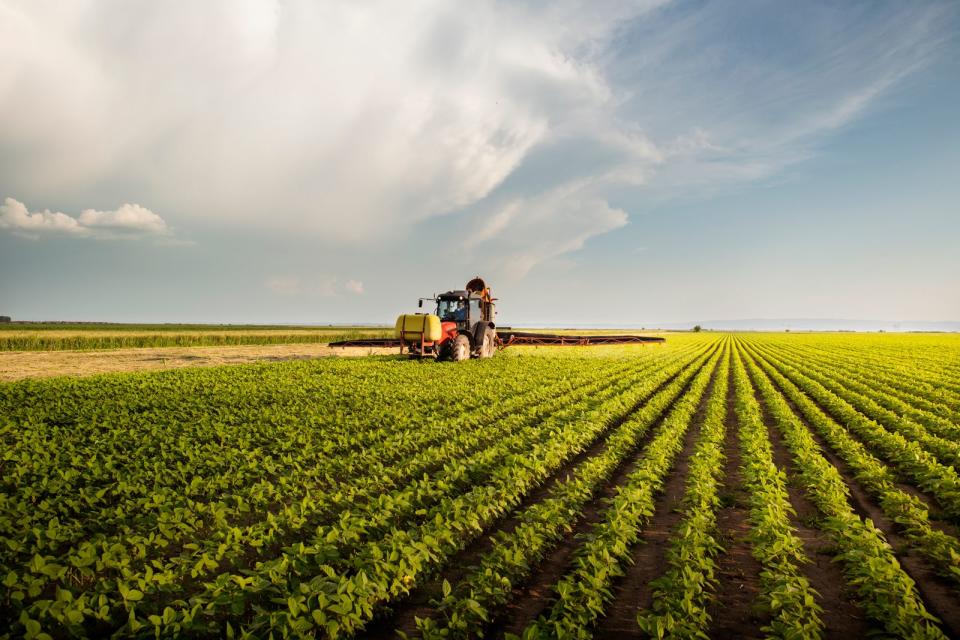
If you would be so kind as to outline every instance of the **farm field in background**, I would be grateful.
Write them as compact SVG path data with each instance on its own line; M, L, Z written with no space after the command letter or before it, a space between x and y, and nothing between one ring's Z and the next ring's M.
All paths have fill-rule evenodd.
M350 339L392 337L393 328L377 327L305 327L222 325L124 325L102 324L10 323L0 325L0 351L35 351L90 350L132 348L256 345L325 343Z
M0 352L13 351L50 351L81 350L85 351L111 349L296 344L315 344L369 338L394 338L394 327L358 326L313 326L165 324L57 323L1 323L0 328ZM622 334L641 333L652 336L658 332L632 329L562 329L548 332L560 334ZM539 331L536 329L522 329L526 331Z
M670 334L665 345L511 348L491 359L452 363L418 362L390 356L284 362L0 383L0 467L0 637L352 637L602 637L960 637L960 335L734 334Z

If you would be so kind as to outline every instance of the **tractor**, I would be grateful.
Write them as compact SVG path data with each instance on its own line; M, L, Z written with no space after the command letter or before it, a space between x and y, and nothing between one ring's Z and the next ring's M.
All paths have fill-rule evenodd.
M396 339L370 338L353 339L330 343L331 347L399 347L401 355L406 352L411 358L429 358L441 360L462 361L472 358L491 358L498 350L514 345L543 346L583 346L625 344L663 343L665 338L656 336L596 334L580 335L568 332L558 334L516 331L509 327L496 328L494 299L484 280L478 276L470 280L462 290L454 290L428 298L420 298L418 305L422 310L425 300L434 305L433 313L402 314L398 317L395 325Z
M495 322L495 300L483 279L478 276L470 280L463 290L453 290L428 298L421 298L417 304L422 309L425 301L435 304L433 313L404 314L398 317L396 324L396 336L400 343L401 354L406 349L411 357L429 357L442 360L461 361L471 358L490 358L495 354L498 343Z

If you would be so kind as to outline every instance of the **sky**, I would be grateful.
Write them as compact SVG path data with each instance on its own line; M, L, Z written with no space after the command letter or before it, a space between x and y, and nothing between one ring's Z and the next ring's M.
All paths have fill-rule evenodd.
M416 298L460 287L477 274L492 284L502 325L643 326L753 318L820 318L960 322L960 4L950 0L810 2L643 0L632 2L275 1L0 0L0 314L23 320L267 323L380 323L416 309Z

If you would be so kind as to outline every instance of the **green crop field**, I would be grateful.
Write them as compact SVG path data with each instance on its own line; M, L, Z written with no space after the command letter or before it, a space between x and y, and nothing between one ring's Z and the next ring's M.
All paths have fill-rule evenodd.
M960 636L960 335L738 334L669 335L666 345L509 349L492 359L453 363L418 362L391 356L303 361L0 383L0 638L139 637L498 637L545 638L864 637L939 638Z
M94 350L128 348L259 345L322 343L362 338L393 337L393 328L375 327L318 327L235 325L201 325L161 324L155 325L95 323L0 323L0 351L39 351Z

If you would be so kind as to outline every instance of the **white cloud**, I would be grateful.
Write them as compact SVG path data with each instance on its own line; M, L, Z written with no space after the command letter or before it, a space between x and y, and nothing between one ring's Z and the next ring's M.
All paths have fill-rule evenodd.
M161 217L140 205L126 203L116 210L108 211L84 210L77 219L61 212L44 211L31 213L24 204L8 196L0 207L0 228L9 230L15 233L37 237L42 234L62 234L89 237L114 238L124 236L129 237L141 235L165 235L169 233L166 223Z
M350 279L345 282L344 288L348 292L354 294L360 295L364 293L364 287L363 282L358 280Z
M167 225L161 217L149 210L137 204L125 204L116 210L110 211L100 211L89 209L82 211L78 220L79 224L87 228L95 228L123 232L135 232L162 235L168 233Z
M8 196L0 207L0 228L33 235L40 233L56 233L74 235L81 235L87 232L76 219L62 213L45 210L41 212L30 213L24 204Z
M0 163L0 174L23 192L87 193L96 184L137 184L139 197L185 216L241 225L322 233L333 240L366 243L409 228L412 223L475 203L496 188L553 129L610 100L610 90L588 52L621 22L661 4L662 0L598 4L560 3L548 6L488 2L451 4L437 0L362 3L255 0L173 4L128 0L59 7L55 4L0 2L0 147L30 150Z
M523 277L538 264L581 249L590 238L609 232L628 224L628 217L625 211L613 207L581 186L560 188L532 199L520 199L509 202L491 214L478 216L479 220L490 220L489 224L480 223L465 247L471 259L485 271L503 279L517 279Z

